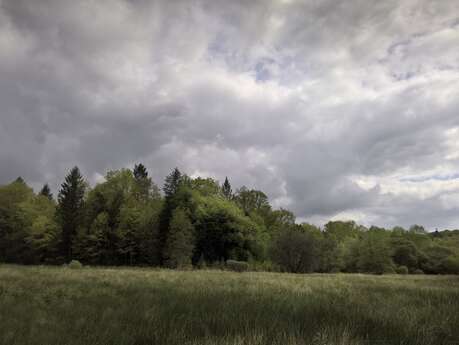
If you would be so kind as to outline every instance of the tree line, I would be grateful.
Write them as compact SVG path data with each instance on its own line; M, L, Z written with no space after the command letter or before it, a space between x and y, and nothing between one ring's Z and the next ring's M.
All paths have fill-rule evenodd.
M149 176L144 165L138 164L133 168L107 172L104 181L90 188L77 166L70 170L55 199L46 183L38 194L21 178L0 187L0 262L27 264L63 264L75 260L90 265L120 265L157 266L173 268L208 267L222 267L229 261L247 262L251 269L301 273L310 272L420 273L437 274L459 274L459 230L447 230L428 233L422 226L414 225L408 229L397 227L386 229L374 226L367 228L352 221L330 221L322 228L306 223L297 223L293 213L285 209L273 209L265 193L245 187L233 190L227 177L222 184L211 178L192 178L175 168L166 178L161 191Z

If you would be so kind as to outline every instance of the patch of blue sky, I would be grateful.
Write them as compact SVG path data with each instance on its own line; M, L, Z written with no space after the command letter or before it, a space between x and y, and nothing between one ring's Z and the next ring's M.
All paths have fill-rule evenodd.
M417 182L419 183L429 181L446 181L459 179L459 173L454 173L452 174L439 174L427 176L414 176L404 177L399 179L400 182Z

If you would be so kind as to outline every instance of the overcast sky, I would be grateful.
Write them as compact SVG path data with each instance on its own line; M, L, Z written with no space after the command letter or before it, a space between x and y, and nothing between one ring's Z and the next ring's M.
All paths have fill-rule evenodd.
M76 164L92 184L100 180L107 170L133 166L137 162L144 162L155 182L161 185L166 174L175 166L192 176L210 176L222 181L227 174L234 188L244 185L265 191L274 205L293 210L300 220L321 224L328 219L353 219L363 224L385 226L423 224L429 228L459 228L459 0L404 0L206 1L158 1L96 0L92 1L0 0L0 183L6 183L20 175L36 188L48 181L54 192L68 170Z

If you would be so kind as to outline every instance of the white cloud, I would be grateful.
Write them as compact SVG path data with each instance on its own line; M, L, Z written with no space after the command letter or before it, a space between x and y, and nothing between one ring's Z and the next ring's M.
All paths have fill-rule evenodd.
M430 227L452 226L459 223L458 179L434 178L458 173L459 83L459 62L457 55L459 2L451 0L438 2L411 0L337 2L330 0L318 2L311 1L191 2L185 1L102 1L94 2L3 0L0 7L0 103L2 107L0 118L0 184L22 175L35 185L49 181L56 187L66 171L77 163L94 183L109 169L131 166L136 161L145 161L158 184L175 165L192 175L214 176L220 180L229 175L234 187L245 185L266 191L276 207L290 207L302 219L320 223L329 219L353 218L365 224L404 225L423 221Z

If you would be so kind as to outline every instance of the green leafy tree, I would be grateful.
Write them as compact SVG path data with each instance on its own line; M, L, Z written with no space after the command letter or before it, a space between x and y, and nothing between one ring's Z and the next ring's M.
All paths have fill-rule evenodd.
M172 268L180 268L192 265L191 264L194 247L194 228L185 210L181 208L178 208L174 210L170 224L169 235L164 252L165 266Z
M254 211L262 214L266 214L271 208L269 204L268 197L263 192L256 190L250 190L243 186L236 192L235 199L237 203L241 208L247 216Z
M135 165L133 172L134 177L135 181L135 189L134 194L136 198L140 201L147 202L152 199L160 199L159 191L158 187L153 183L151 178L148 177L148 173L146 168L143 164L139 163L139 164Z
M218 195L220 192L220 188L218 184L214 179L210 178L203 178L197 177L199 178L191 179L189 182L189 187L193 190L198 191L200 194L205 195Z
M363 234L362 238L358 242L354 242L354 246L352 249L353 264L349 270L355 269L359 272L365 272L378 274L389 273L394 273L394 266L391 255L391 249L389 245L389 239L390 233L380 228L372 227L369 231Z
M16 179L13 183L0 187L0 261L7 262L27 263L29 254L28 251L29 249L25 239L27 235L27 227L31 222L20 208L21 204L33 198L33 190L25 184L23 180Z
M58 197L58 211L60 222L62 228L61 249L61 255L69 262L72 258L72 247L73 241L77 233L78 227L83 224L83 213L84 199L86 184L78 168L79 167L74 167L66 177L64 182L61 186Z
M282 271L296 273L302 273L313 272L318 266L318 254L319 246L315 237L310 232L306 231L300 226L293 226L282 231L275 237L271 253L272 260L280 267Z
M392 249L392 258L394 263L399 266L403 266L407 267L410 272L414 272L418 267L418 261L419 253L414 243L401 237L397 237L392 239L390 244Z
M194 193L192 202L194 208L191 216L194 221L196 237L196 246L192 262L196 264L201 258L207 263L224 262L229 259L233 259L241 261L247 261L252 258L259 259L263 257L266 245L266 238L262 228L249 217L245 216L241 209L233 202L227 200L218 195L210 196L204 196L198 193Z

